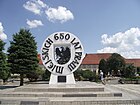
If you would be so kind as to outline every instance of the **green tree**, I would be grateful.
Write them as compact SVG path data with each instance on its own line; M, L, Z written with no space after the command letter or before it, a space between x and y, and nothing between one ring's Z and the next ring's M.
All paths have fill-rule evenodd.
M129 64L128 66L127 64L123 73L125 78L131 78L135 76L135 66L133 64Z
M99 63L99 70L102 70L105 76L106 75L108 74L107 63L105 59L101 59Z
M137 72L140 76L140 67L137 67Z
M123 71L125 67L125 60L120 54L114 53L107 59L107 65L109 69L110 73L113 72L113 75L118 75L118 70Z
M14 73L20 74L20 86L22 86L24 81L24 75L28 74L26 73L31 73L35 72L38 67L37 49L37 43L35 42L35 38L34 38L29 30L24 29L20 29L19 33L13 34L13 41L10 42L10 46L8 50L9 54L8 55L8 59L10 67L11 72Z
M5 43L1 40L0 41L0 79L3 79L4 84L5 83L9 76L10 75L9 72L8 64L6 58L6 54L3 52Z

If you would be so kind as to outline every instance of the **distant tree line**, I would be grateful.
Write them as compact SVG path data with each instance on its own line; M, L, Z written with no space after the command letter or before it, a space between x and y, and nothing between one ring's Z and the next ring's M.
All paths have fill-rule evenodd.
M109 58L105 60L106 59L101 59L99 65L99 70L102 70L105 76L110 75L116 76L127 77L125 78L129 77L133 77L135 74L135 69L136 69L134 65L132 64L126 64L125 60L121 55L117 53L113 53Z

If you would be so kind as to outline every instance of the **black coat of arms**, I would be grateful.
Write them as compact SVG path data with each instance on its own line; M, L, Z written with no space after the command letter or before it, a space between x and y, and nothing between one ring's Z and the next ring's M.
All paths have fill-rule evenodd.
M62 46L60 47L56 47L55 50L55 59L57 63L62 65L67 63L67 61L68 63L71 57L71 51L69 47L68 46L66 47Z

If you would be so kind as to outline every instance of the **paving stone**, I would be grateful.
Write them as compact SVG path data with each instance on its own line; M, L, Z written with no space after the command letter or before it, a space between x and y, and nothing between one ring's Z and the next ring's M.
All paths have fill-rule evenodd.
M64 95L62 96L64 97L97 97L97 94L66 94Z
M122 93L114 93L114 97L122 97Z
M17 100L10 100L6 99L8 100L2 100L1 103L3 105L19 105L19 101Z
M97 87L87 88L89 87L81 88L76 88L78 87L74 88L29 88L25 87L27 88L18 88L14 90L17 92L22 92L20 91L25 92L93 92L104 91L104 88L102 87Z
M77 92L12 92L10 93L2 93L1 92L0 97L122 97L122 93L117 93L103 92L79 92L81 93Z
M20 105L39 105L39 102L37 101L21 101Z
M39 105L49 105L45 103L47 102L39 102Z

